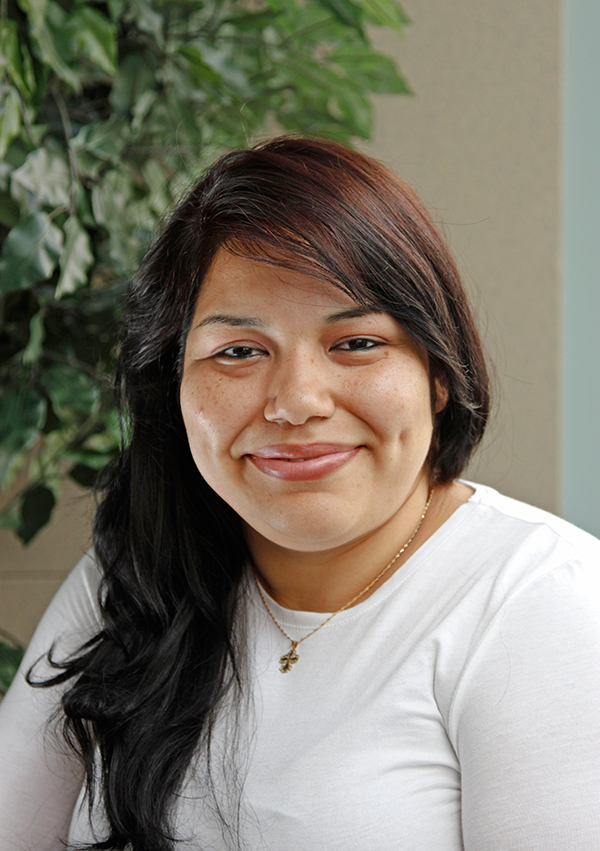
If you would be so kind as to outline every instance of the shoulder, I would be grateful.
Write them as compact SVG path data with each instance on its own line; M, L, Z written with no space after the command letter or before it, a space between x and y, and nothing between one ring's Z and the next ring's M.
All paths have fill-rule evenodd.
M484 571L487 567L498 577L504 577L508 584L527 584L563 566L570 565L600 578L600 540L572 524L546 511L503 495L488 486L470 484L476 491L464 508L460 534L462 548L466 549Z
M64 659L76 652L101 629L102 621L98 597L102 573L93 552L89 551L69 574L55 595L40 621L28 648L21 670L26 671L36 660L44 660L49 650L53 647L53 658L59 660ZM43 670L48 662L41 661L36 666L36 674L40 675L56 673L49 670Z
M555 701L555 689L573 690L573 682L582 682L588 688L600 663L600 540L550 513L502 495L488 487L474 486L476 490L456 541L463 563L456 572L471 579L456 611L453 647L461 647L463 666L455 672L454 710L463 709L470 718L471 708L490 704L496 712L502 706L522 706L522 695L547 695L543 700ZM471 613L472 630L464 630L464 608Z
M68 614L67 622L76 622L83 628L97 628L100 621L98 598L99 589L102 578L102 572L93 552L89 550L70 573L53 599L40 624L41 627L47 619L54 619L58 614L62 618Z
M430 543L418 590L431 609L439 610L444 623L444 648L454 657L451 667L458 678L461 662L466 664L486 639L495 636L502 646L509 622L514 624L514 635L524 637L531 630L539 632L539 640L533 644L544 644L547 629L559 631L569 637L566 644L575 649L575 635L588 642L590 631L595 644L600 629L600 540L548 512L507 497L486 486L471 485L476 490L471 499L456 511L437 540L426 541L423 550ZM583 639L583 625L588 632L588 638Z
M502 494L490 486L469 482L463 482L476 491L469 501L487 513L488 520L494 518L497 523L514 522L521 524L525 527L544 527L561 537L578 543L585 542L600 546L600 541L593 536L569 522L545 510Z

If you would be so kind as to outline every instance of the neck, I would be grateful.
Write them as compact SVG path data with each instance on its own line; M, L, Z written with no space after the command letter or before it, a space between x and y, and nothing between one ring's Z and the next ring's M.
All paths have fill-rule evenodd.
M424 510L428 496L428 484L424 479L414 490L395 514L379 527L363 537L331 549L307 552L290 549L275 544L248 527L246 535L260 582L271 597L284 607L299 610L321 612L333 612L345 605L364 589L386 566L414 532ZM437 488L426 516L414 539L386 573L356 603L362 602L388 579L442 524L459 505L467 501L472 491L459 483Z

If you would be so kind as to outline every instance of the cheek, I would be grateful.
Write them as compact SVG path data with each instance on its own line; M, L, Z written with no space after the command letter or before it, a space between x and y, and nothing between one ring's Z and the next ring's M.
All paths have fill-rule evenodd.
M251 413L248 409L249 394L243 392L235 383L221 375L211 375L209 381L196 377L183 381L180 393L180 401L183 419L191 449L199 466L202 454L208 463L219 453L228 450L237 436L251 418Z
M181 386L180 397L181 410L189 442L193 452L197 451L200 447L213 445L223 431L222 424L230 420L228 413L231 407L227 399L219 390L219 385L217 381L205 385L201 382L184 379Z
M370 376L355 389L356 413L368 422L375 431L393 441L410 433L415 433L427 438L433 425L433 419L431 405L431 393L428 374L418 365L400 370L392 369Z

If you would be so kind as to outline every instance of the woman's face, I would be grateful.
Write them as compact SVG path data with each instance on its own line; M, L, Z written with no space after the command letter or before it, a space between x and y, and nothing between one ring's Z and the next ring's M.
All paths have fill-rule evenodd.
M221 249L207 275L197 303L186 346L180 397L184 421L194 461L205 480L259 535L280 546L301 551L320 551L363 539L400 512L405 501L428 474L425 465L431 439L433 415L427 357L393 318L384 313L364 311L346 294L307 275L245 259Z

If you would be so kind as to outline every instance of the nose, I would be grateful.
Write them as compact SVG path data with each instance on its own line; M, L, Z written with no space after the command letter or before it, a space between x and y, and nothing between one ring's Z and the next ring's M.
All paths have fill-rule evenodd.
M269 389L268 398L264 411L265 419L270 422L287 423L293 425L302 425L313 417L328 418L333 415L335 408L329 373L326 364L319 363L319 358L315 354L303 353L297 351L282 359L273 373Z

